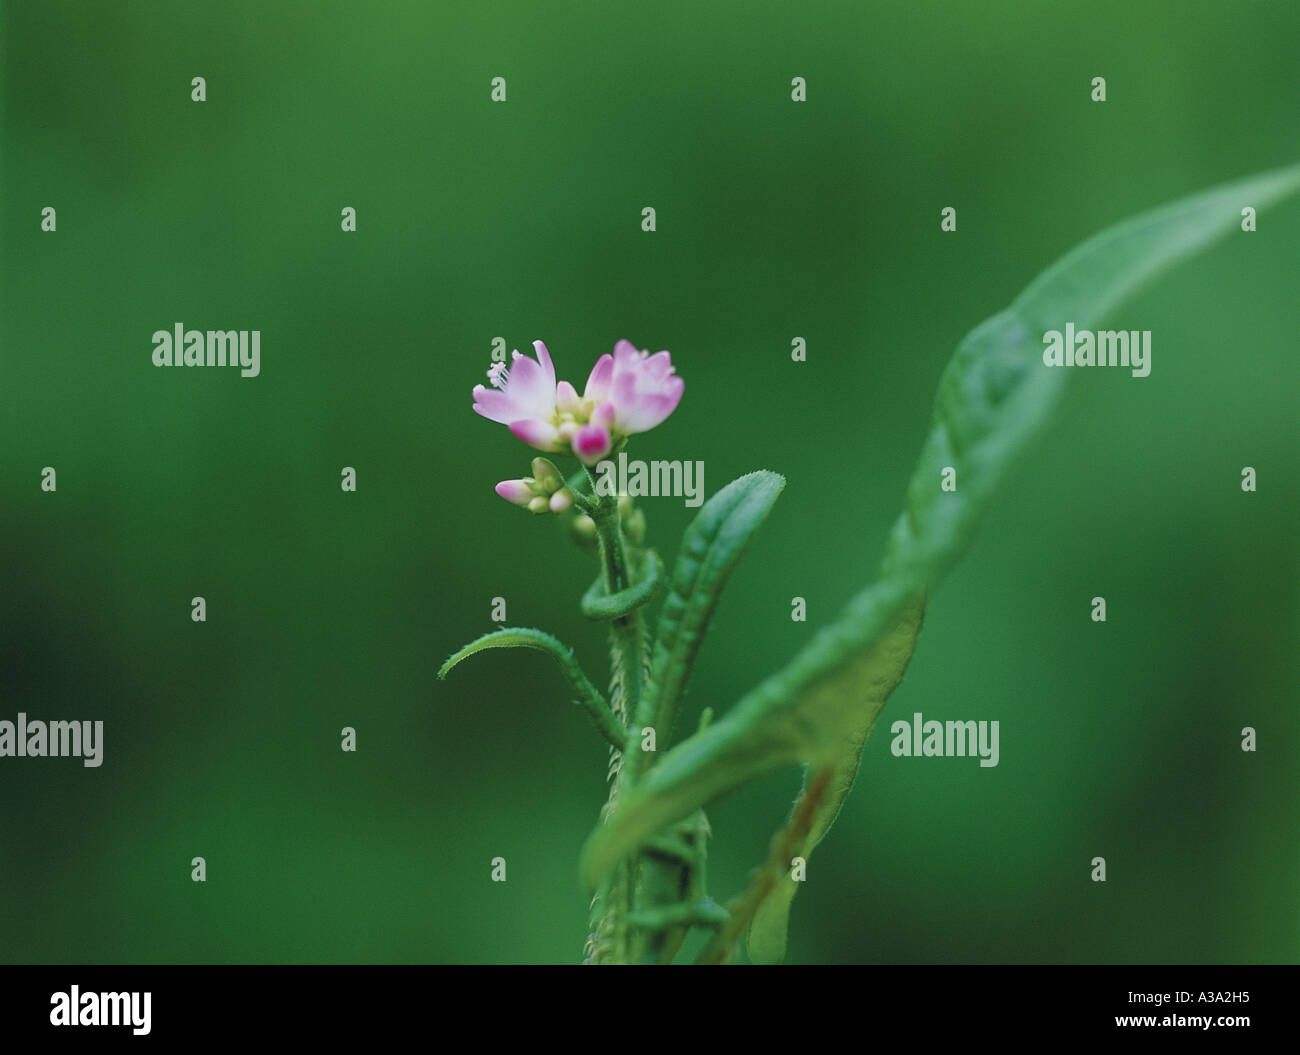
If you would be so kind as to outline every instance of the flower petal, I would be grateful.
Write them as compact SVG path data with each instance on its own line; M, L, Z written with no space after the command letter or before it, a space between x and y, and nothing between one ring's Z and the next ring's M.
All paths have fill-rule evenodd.
M607 353L599 358L591 371L584 390L584 397L596 401L604 400L608 397L614 369L614 357Z
M534 448L547 452L555 452L561 449L558 430L548 422L537 418L517 420L509 423L510 432Z
M684 391L684 380L675 376L668 377L656 387L639 388L636 375L625 375L617 379L612 400L617 412L617 431L631 435L648 430L663 422L677 407Z
M505 392L522 412L519 416L529 418L547 418L554 412L556 393L553 367L549 369L550 361L548 356L545 365L515 351Z
M556 387L556 375L552 361L547 348L542 341L537 340L532 343L537 356L538 362L548 380L549 385L552 389Z
M573 386L567 381L559 381L556 387L556 408L562 413L574 414L578 411L580 401L577 393Z
M641 369L650 377L660 381L673 373L673 369L670 352L664 350L656 353L648 357L642 365Z
M575 433L572 443L574 452L586 465L590 466L601 460L609 451L612 445L609 431L601 425L586 424Z
M511 393L480 385L474 386L472 394L474 401L473 410L488 419L505 425L514 420L527 416L526 409L519 406Z
M518 506L526 507L534 496L533 492L523 480L506 480L498 483L495 488L496 493L504 499Z

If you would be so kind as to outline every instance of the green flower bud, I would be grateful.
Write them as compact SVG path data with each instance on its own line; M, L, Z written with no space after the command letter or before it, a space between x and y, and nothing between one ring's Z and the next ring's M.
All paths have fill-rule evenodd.
M561 490L565 485L565 481L556 466L547 459L542 457L537 457L532 460L533 475L539 485L537 493L549 495Z

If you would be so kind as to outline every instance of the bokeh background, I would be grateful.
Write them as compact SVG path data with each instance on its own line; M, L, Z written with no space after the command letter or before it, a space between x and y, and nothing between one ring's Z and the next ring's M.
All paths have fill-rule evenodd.
M542 655L496 651L434 681L445 655L490 628L491 598L505 596L510 623L544 627L572 644L597 681L605 659L602 634L576 611L595 569L554 524L506 505L491 485L526 472L530 451L469 410L497 335L519 349L545 338L563 375L578 382L617 338L671 351L687 390L678 413L632 448L639 456L704 460L708 493L755 467L785 473L788 489L731 582L698 666L681 728L784 662L871 577L926 430L937 377L960 337L1085 236L1145 208L1300 156L1300 6L1280 3L711 3L3 3L0 260L1 716L105 721L105 761L0 759L0 958L12 962L575 962L587 919L575 859L604 799L605 750ZM1080 370L1056 423L1015 472L965 560L934 594L910 673L882 716L1000 720L1002 761L893 759L885 727L869 743L860 780L793 909L792 962L1295 962L1300 936L1300 738L1297 727L1297 293L1300 204L1290 203L1162 280L1112 319L1154 333L1152 376ZM721 898L740 889L798 788L791 769L712 806L711 888ZM153 368L150 334L176 324L262 331L262 374ZM670 556L691 513L675 498L646 501L652 540ZM1240 492L1241 466L1258 469L1258 494ZM1108 623L1090 622L1092 596L1107 597ZM791 77L807 78L808 103L790 102ZM945 205L958 208L958 233L938 230ZM358 753L340 752L342 726L357 728ZM357 467L359 491L340 491L341 467ZM1258 752L1240 751L1242 726L1258 728ZM207 598L207 624L190 622L193 595ZM508 883L488 881L496 855L508 859ZM1093 856L1107 858L1108 882L1088 880ZM57 233L39 231L43 206L57 207ZM793 596L807 598L809 622L790 621ZM58 493L39 490L45 465L58 469ZM357 233L340 232L342 207L357 208ZM189 880L194 855L207 858L207 883ZM208 101L191 102L191 77L206 77ZM808 362L790 362L793 337L807 339ZM488 99L496 75L507 78L508 102ZM1096 75L1107 77L1108 102L1088 98Z

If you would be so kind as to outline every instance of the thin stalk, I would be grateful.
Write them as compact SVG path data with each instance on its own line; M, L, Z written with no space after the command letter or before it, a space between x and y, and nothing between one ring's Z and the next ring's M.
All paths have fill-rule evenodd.
M638 709L643 687L645 663L644 624L639 610L610 622L611 667L610 704L617 723L624 728ZM628 963L640 958L634 947L635 932L629 922L635 902L636 857L631 857L619 865L609 885L598 897L604 904L593 934L597 962ZM605 589L611 595L632 586L631 574L621 529L617 498L612 496L598 496L590 514L595 523ZM610 761L611 787L602 817L606 822L616 811L620 794L628 783L627 760L636 754L635 730L627 730L623 750L612 750Z

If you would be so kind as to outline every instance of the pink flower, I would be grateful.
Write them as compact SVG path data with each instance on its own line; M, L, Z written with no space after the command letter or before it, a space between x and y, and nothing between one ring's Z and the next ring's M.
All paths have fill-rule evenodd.
M621 436L647 431L661 423L677 408L684 391L684 380L675 375L669 351L660 351L651 356L648 351L638 351L628 340L620 340L615 345L613 355L600 356L588 379L584 397L598 404L597 409L612 404L611 431Z
M541 451L573 454L590 466L604 458L626 437L656 427L676 409L684 390L684 381L675 375L669 352L639 352L629 341L619 340L612 354L601 355L590 374L582 397L568 381L557 382L552 362L543 341L534 341L537 361L514 352L510 370L498 362L487 372L493 388L478 385L473 389L474 410L491 420L508 425L514 435Z
M588 466L604 458L621 438L648 430L661 423L676 409L684 391L684 381L675 375L669 351L661 351L653 355L637 350L629 341L621 340L615 346L613 355L602 355L591 371L581 401L567 383L561 382L562 396L580 408L589 408L587 423L576 431L571 440L574 453Z
M546 346L540 340L534 342L537 361L514 351L510 370L498 362L487 372L493 388L477 385L473 388L474 410L490 420L507 425L516 436L537 449L550 452L564 451L569 444L562 441L555 421L557 384L554 368Z

